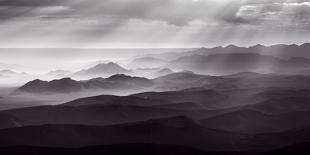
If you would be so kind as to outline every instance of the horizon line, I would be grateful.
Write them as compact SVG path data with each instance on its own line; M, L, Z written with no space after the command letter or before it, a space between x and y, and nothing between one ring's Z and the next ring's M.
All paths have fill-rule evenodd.
M233 44L220 45L210 46L205 46L187 47L0 47L0 49L94 49L92 50L101 49L196 49L207 48L209 49L221 47L221 48L225 48L231 46L242 47L246 48L253 47L259 45L267 47L269 47L277 45L284 45L289 46L294 45L301 46L305 44L310 44L310 42L305 42L303 43L294 43L288 44L284 43L270 44L271 45L261 44L259 43L245 46L241 45Z

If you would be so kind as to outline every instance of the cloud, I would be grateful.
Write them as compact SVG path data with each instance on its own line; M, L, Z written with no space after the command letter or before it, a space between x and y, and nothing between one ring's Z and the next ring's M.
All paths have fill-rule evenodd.
M62 1L64 0L0 0L0 6L8 6L21 7L25 7L25 6L29 7L33 7L48 6L58 5L63 4L66 0Z
M267 40L271 42L282 39L286 42L293 40L297 41L310 39L305 31L310 31L310 6L308 0L0 0L0 34L4 39L0 39L0 45L14 46L14 44L50 46L106 46L112 47L118 45L131 46L145 45L150 46L170 45L195 46L207 44L217 45L229 43L240 43L245 44L251 41L259 42L263 40ZM286 35L290 35L290 37L283 39ZM292 36L302 36L301 39Z
M1 18L8 18L6 19L26 16L29 17L34 16L32 17L41 16L40 12L33 13L36 8L42 10L59 9L54 11L59 11L58 16L65 16L63 17L71 16L89 18L100 18L103 16L113 16L125 20L135 18L143 20L156 20L165 21L170 24L179 25L185 25L192 21L197 19L206 21L212 19L222 22L235 23L246 23L245 19L235 16L240 7L240 3L225 1L204 0L196 1L172 0L95 0L0 0L0 7L7 8L2 10L2 14L9 14ZM58 8L71 8L71 11L63 10ZM42 14L46 14L47 11L42 13Z
M306 26L310 26L310 2L306 2L301 0L279 0L271 1L260 0L262 1L251 2L249 1L243 5L241 7L237 15L246 19L254 22L260 26L264 26L281 27L281 29L299 28L303 28Z

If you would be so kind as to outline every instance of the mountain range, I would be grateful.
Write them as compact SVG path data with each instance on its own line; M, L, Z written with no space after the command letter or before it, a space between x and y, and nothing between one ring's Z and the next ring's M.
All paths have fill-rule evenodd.
M199 74L216 75L225 75L234 74L242 72L272 73L285 74L294 73L297 71L306 69L310 67L310 59L305 58L301 58L293 57L295 58L284 59L278 58L271 56L262 55L254 53L234 53L232 54L217 54L205 56L199 55L193 55L179 58L179 59L172 61L165 67L170 68L176 70L189 70Z
M310 152L310 87L310 56L308 52L310 44L301 45L285 45L241 47L230 45L226 47L203 48L181 53L174 53L152 54L136 57L123 67L116 63L99 61L82 70L75 72L63 70L55 70L40 79L32 80L17 88L1 88L0 106L11 105L5 110L0 110L0 153L7 154L19 153L44 154L66 153L71 154L121 154L131 153L146 154L239 154L245 155L284 154L306 154ZM21 74L8 70L2 70L0 74L6 77L13 77ZM14 100L19 100L22 106L14 106Z
M148 79L123 75L115 75L108 78L100 78L82 81L77 81L67 78L48 82L37 80L29 84L25 88L32 90L34 87L37 92L43 92L47 89L52 91L56 90L69 91L97 87L102 86L106 88L110 85L114 89L117 85L121 89L135 88L134 83L140 86L150 87L149 83L154 88L166 88L161 91L146 92L125 96L102 95L78 99L58 105L48 105L0 111L0 146L9 148L22 146L48 148L61 148L65 147L74 149L97 146L106 147L111 145L126 144L152 144L173 145L200 150L204 152L233 152L237 154L248 153L260 153L278 151L309 142L309 133L310 122L306 119L310 117L309 94L310 88L308 84L310 79L306 76L265 74L247 72L218 77L195 74L191 72L184 72L174 73L154 79Z
M310 47L310 43L305 43L300 45L292 44L291 45L279 44L270 46L266 46L258 44L253 46L247 47L239 47L234 45L230 45L225 47L220 47L222 46L211 48L202 48L195 50L193 50L189 53L193 54L206 55L219 54L246 53L254 53L266 55L274 56L286 59L293 57L301 57L310 58L310 55L308 51Z
M47 81L38 80L31 81L22 86L17 89L18 92L39 93L44 93L48 92L55 93L60 93L77 92L95 90L136 90L141 92L146 91L164 91L195 90L199 89L206 90L204 89L223 90L250 89L264 91L268 91L264 88L280 88L285 90L285 88L308 89L310 88L310 77L301 75L289 75L267 74L262 74L249 72L245 72L226 76L211 76L195 74L193 72L179 72L170 74L153 79L149 79L141 77L137 77L120 74L114 75L107 78L93 78L95 79L77 81L70 78L65 78L57 80Z
M83 91L101 89L106 89L117 90L124 89L128 90L141 89L145 89L153 85L152 81L148 79L139 77L133 77L122 74L116 74L118 75L114 75L107 78L98 78L87 80L81 81L77 81L70 78L65 78L57 80L48 81L44 81L37 79L29 82L22 86L18 88L16 92L39 93L66 93Z

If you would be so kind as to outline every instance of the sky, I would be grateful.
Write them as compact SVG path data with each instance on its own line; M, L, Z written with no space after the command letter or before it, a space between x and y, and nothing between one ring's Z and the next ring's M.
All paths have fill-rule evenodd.
M0 0L0 48L92 48L180 48L205 47L222 46L230 44L234 44L244 46L248 46L256 44L263 44L268 45L281 43L288 44L300 44L310 40L310 0Z

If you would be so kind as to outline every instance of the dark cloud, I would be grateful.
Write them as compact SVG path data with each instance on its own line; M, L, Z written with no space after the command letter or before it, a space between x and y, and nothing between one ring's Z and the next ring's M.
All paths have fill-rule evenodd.
M5 19L20 17L42 16L42 14L31 13L31 9L40 7L57 6L65 6L73 10L69 12L61 12L57 15L66 17L70 16L90 18L100 18L103 16L114 16L124 20L134 18L145 20L156 20L165 21L170 24L177 25L185 25L194 20L207 20L211 18L219 21L235 23L246 23L246 20L235 16L240 6L240 3L233 2L225 3L221 3L211 0L192 1L192 0L183 1L179 0L103 0L105 1L99 0L0 0L0 7L9 7L9 9L3 9L1 12L8 15L3 15L2 19L7 18ZM228 7L224 10L221 10L222 7Z
M0 0L0 6L8 6L23 7L27 6L28 7L32 7L47 6L60 5L65 3L67 1L65 0Z
M48 16L48 14L54 14L63 13L64 11L65 10L61 8L66 8L67 3L66 2L68 1L56 0L0 0L0 19L6 21L11 19L20 18L36 18L40 16Z

